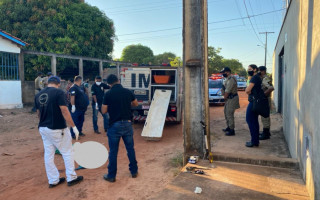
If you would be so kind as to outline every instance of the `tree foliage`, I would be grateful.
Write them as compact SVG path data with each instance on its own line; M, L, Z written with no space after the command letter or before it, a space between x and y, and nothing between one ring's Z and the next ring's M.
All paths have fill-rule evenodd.
M176 55L174 53L170 52L164 52L164 53L156 55L154 59L154 64L157 65L161 65L163 63L170 63L170 61L173 61L175 59Z
M134 44L125 47L122 52L122 55L120 60L124 62L134 63L143 64L148 64L149 62L153 63L154 61L154 57L153 52L149 47L141 45L141 44Z
M209 75L213 74L214 73L218 73L225 67L229 67L232 71L233 74L237 74L241 76L246 76L246 71L243 67L242 63L238 62L240 61L236 59L227 59L220 55L221 49L222 48L217 48L209 46L208 49L208 63L209 67L208 71Z
M222 63L223 57L220 55L219 55L221 51L221 48L217 48L209 46L208 49L208 71L209 75L214 73L218 73L221 69L223 65L223 61Z
M25 47L30 50L52 52L65 54L78 55L108 59L111 58L110 54L113 49L113 41L115 34L113 23L107 16L96 7L91 6L78 0L0 0L0 28L20 38L31 45ZM27 56L26 65L26 78L33 78L37 71L41 71L45 72L50 71L50 58L44 57ZM64 60L57 63L57 70L61 72L68 66L72 66L77 67L77 62L68 60ZM84 63L84 68L89 69L92 63L88 64Z
M174 60L170 61L170 65L173 67L181 67L182 65L182 61L181 57L175 57Z

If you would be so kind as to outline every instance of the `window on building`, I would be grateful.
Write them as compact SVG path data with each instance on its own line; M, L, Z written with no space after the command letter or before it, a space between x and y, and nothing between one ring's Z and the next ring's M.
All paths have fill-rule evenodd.
M19 66L18 64L19 54L14 53L2 52L0 50L0 80L19 80Z

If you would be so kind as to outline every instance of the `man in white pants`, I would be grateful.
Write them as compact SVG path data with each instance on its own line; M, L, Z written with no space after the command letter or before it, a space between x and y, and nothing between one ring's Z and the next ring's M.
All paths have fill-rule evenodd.
M83 176L77 176L74 169L74 163L71 134L67 127L66 122L71 126L78 140L79 131L77 129L72 119L68 109L64 91L60 90L60 79L54 75L48 79L48 87L38 93L35 98L35 103L37 110L38 116L40 120L39 125L39 131L42 137L44 148L44 154L45 166L50 188L52 188L66 181L64 177L59 178L59 173L54 163L54 156L56 148L59 150L63 157L65 165L68 185L69 186L75 185L83 180Z

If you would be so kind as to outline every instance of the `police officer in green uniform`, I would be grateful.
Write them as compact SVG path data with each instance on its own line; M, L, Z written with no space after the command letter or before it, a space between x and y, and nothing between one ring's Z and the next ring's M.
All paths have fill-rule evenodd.
M222 92L224 95L225 102L224 111L227 127L227 128L222 131L226 132L226 136L231 136L235 135L235 132L234 127L235 129L234 116L235 110L240 108L239 99L239 97L237 91L237 81L235 77L231 75L231 70L229 67L225 67L220 73L226 78Z
M273 87L271 78L267 75L265 66L261 66L260 65L259 70L261 74L262 84L262 89L264 92L264 93L268 98L269 106L271 109L271 94L273 90L274 92L274 87ZM271 123L270 118L271 117L265 118L261 116L261 120L263 125L263 131L259 136L259 140L265 140L270 138L270 125Z

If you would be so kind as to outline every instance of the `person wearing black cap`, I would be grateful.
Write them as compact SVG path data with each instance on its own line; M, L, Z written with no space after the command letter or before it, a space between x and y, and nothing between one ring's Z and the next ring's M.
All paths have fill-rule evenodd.
M110 87L106 84L102 82L102 78L100 76L96 76L95 80L95 84L92 85L91 90L92 95L92 99L93 123L94 132L98 134L100 134L99 129L97 124L98 120L98 112L100 112L103 118L104 122L104 129L107 134L107 132L109 124L109 118L107 113L103 115L101 109L103 100L104 92L106 89L110 89Z
M136 178L138 174L138 168L135 153L133 135L133 130L131 122L132 117L131 106L138 107L138 102L134 94L129 90L125 88L120 84L119 80L116 75L110 74L107 79L107 83L112 87L109 91L105 93L103 101L102 110L103 115L108 112L110 117L109 124L110 125L107 134L108 138L108 142L110 150L109 156L108 173L102 177L107 181L112 182L116 182L117 166L117 158L119 146L120 139L122 138L124 142L127 151L127 155L129 160L129 169L133 178Z
M65 181L65 177L59 177L59 172L54 163L54 155L57 148L62 155L64 160L68 185L69 186L75 185L83 180L83 176L77 176L75 172L74 163L71 134L67 126L67 124L71 126L76 135L77 140L78 138L79 132L72 119L69 111L67 105L64 91L60 89L60 79L54 75L48 79L48 87L42 90L36 95L35 100L36 107L39 119L39 126L38 124L39 131L42 137L44 148L44 158L46 171L50 188L57 186Z
M226 80L224 84L224 87L222 92L224 95L225 102L224 111L227 127L227 128L223 129L223 131L226 132L225 136L231 136L235 135L235 127L234 116L235 110L240 108L239 99L239 97L237 93L238 88L237 87L237 81L235 77L231 75L231 70L229 67L225 67L220 73L226 78Z
M260 66L259 69L260 72L260 76L262 80L262 89L264 92L265 96L268 96L269 108L271 108L271 94L274 90L274 87L273 87L271 78L267 75L266 70L267 70L265 66ZM265 118L261 116L261 120L263 125L263 132L259 135L259 139L261 140L265 140L270 138L271 134L270 135L270 130L271 122L270 117L266 118Z

